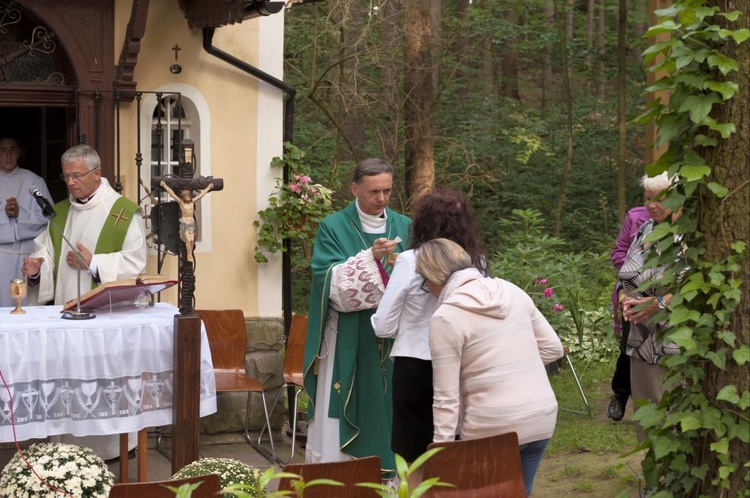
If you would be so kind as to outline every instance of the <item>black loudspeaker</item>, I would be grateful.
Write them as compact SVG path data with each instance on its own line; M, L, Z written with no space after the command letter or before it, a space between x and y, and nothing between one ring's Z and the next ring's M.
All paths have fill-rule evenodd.
M176 202L168 202L159 204L153 206L150 213L150 219L155 243L164 246L165 251L175 255L179 255L179 244L180 240L179 233L179 219L181 214L180 207Z

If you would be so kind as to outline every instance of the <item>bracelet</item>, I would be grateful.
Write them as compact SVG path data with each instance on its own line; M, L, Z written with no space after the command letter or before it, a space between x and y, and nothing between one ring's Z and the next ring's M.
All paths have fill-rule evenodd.
M666 309L667 305L667 304L663 296L657 296L656 299L658 308L662 310Z

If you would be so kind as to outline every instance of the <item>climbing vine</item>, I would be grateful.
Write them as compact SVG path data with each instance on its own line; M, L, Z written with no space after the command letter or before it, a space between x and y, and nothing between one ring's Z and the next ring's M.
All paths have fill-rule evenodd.
M662 75L647 92L669 92L668 102L656 98L637 122L654 122L659 130L657 145L668 144L668 151L646 169L651 176L666 171L679 178L678 185L666 195L663 204L674 211L682 210L682 215L674 224L660 223L651 236L660 250L659 264L673 263L682 251L691 269L678 278L675 267L663 277L662 284L676 291L669 307L667 337L681 347L681 353L663 362L668 369L667 384L674 386L659 403L641 406L634 417L646 428L647 440L643 446L647 451L643 462L644 476L652 498L691 496L749 496L750 470L746 457L750 440L750 395L746 381L737 384L736 379L746 378L750 355L745 318L736 316L742 299L742 271L747 262L747 240L726 240L721 260L708 256L699 218L707 197L719 203L733 195L747 195L747 182L732 190L718 181L712 167L705 159L708 150L731 138L738 131L735 123L718 121L716 110L736 97L741 88L736 81L749 66L727 55L726 47L747 43L750 33L747 28L746 11L722 11L710 2L698 0L676 0L671 7L656 12L660 21L646 33L650 38L667 32L670 36L665 41L660 38L644 52L646 62L652 64L650 70ZM745 332L738 336L732 320L742 320Z

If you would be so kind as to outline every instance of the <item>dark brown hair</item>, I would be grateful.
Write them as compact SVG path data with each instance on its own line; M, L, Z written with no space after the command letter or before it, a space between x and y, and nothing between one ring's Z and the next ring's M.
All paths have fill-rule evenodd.
M471 205L462 193L453 190L443 189L435 189L421 198L414 210L411 228L411 248L416 249L428 241L439 238L449 239L462 247L469 255L474 266L486 275L488 271L486 254L482 244L475 212Z

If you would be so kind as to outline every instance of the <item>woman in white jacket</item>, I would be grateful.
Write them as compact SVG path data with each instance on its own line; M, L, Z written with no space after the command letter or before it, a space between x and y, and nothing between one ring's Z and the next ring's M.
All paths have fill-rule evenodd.
M431 294L438 298L438 306L430 322L430 343L434 380L434 442L452 441L458 433L462 439L475 439L511 432L518 433L527 497L531 493L534 477L555 427L557 411L557 403L544 366L563 356L563 348L558 336L525 292L513 284L502 279L485 277L473 267L471 259L460 246L447 239L436 239L422 245L417 255L416 266Z
M460 192L444 189L436 189L422 197L414 211L411 227L411 247L398 256L384 294L376 312L370 319L376 336L394 338L394 345L390 355L393 360L393 424L391 448L409 463L425 452L433 436L432 408L433 398L429 340L429 321L438 301L420 286L424 280L416 271L416 255L421 245L430 240L441 237L453 240L469 253L473 265L486 273L486 256L481 246L478 225L474 211L467 199Z

